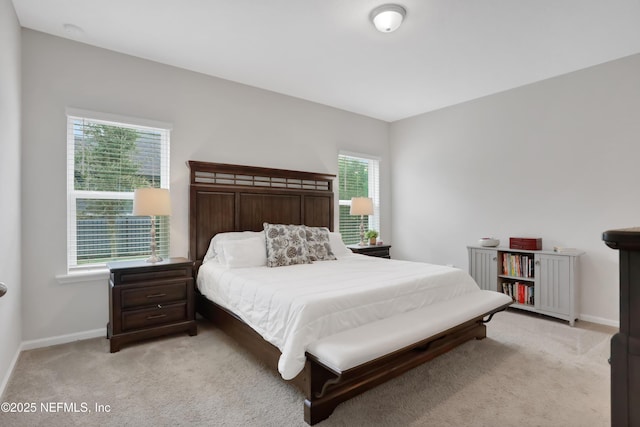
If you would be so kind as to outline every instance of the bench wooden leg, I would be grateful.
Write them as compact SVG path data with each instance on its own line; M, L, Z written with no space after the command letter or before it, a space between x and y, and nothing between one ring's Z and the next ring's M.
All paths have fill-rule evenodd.
M304 420L307 424L312 425L316 424L328 418L334 411L340 402L336 402L335 400L327 400L319 399L312 401L305 399L304 404Z

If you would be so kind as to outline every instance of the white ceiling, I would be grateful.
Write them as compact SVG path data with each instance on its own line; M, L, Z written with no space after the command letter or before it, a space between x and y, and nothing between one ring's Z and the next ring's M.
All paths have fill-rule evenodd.
M404 0L397 2L407 8L407 16L401 28L393 33L378 33L368 19L369 12L386 0L13 0L21 26L120 52L258 87L388 121L393 121L523 85L640 52L640 0ZM70 34L63 29L64 24L72 24L82 28L81 34Z

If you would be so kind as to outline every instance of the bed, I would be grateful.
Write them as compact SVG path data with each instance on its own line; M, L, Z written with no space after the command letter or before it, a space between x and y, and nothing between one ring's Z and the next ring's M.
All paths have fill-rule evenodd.
M190 161L190 257L196 261L197 312L214 323L305 394L304 421L314 424L330 416L338 404L403 373L471 339L483 339L486 335L486 321L512 303L504 294L480 290L467 273L457 269L420 263L386 260L351 254L335 240L337 233L331 233L331 247L341 254L336 259L283 267L230 268L206 259L212 256L213 242L241 232L243 245L260 236L265 224L294 224L310 230L326 229L333 231L334 214L333 175L265 168ZM287 323L275 321L275 327L264 320L273 317L269 310L286 313ZM378 272L373 279L364 279L366 270Z

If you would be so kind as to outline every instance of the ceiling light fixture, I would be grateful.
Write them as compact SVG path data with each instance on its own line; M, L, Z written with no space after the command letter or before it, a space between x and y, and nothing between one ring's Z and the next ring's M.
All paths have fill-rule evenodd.
M72 37L79 37L83 35L84 33L83 29L78 26L68 23L66 23L62 25L65 33Z
M393 32L400 26L406 14L406 10L404 7L394 4L386 4L378 7L373 10L370 15L370 18L377 30L381 32Z

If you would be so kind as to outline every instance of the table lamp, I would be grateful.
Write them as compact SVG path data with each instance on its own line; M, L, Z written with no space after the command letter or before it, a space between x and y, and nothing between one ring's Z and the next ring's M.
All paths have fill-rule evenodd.
M156 254L157 245L156 243L155 216L165 216L171 214L171 206L169 190L160 188L140 188L134 190L133 215L138 216L151 216L151 228L150 232L151 238L151 255L146 261L152 263L162 261L162 258Z
M350 215L360 215L360 240L359 245L366 246L366 242L364 240L364 230L363 215L371 215L374 213L373 208L373 199L366 197L353 197L351 200Z

